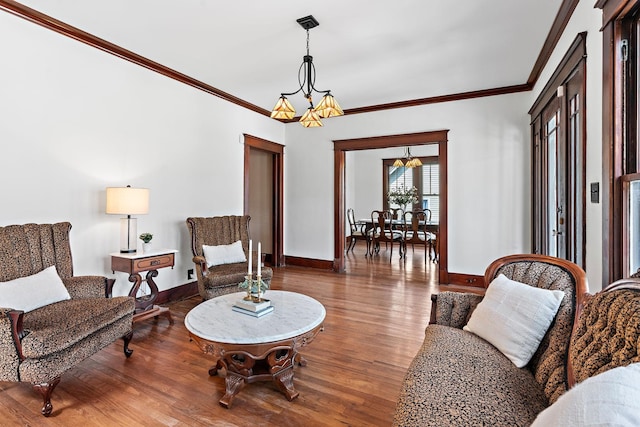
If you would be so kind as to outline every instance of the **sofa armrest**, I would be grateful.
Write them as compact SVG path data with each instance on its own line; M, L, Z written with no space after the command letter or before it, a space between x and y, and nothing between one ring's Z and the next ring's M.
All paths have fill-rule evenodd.
M67 289L72 299L79 298L104 297L110 294L107 285L107 279L102 276L76 276L63 279L63 282Z
M19 381L18 369L20 362L23 358L22 351L21 339L26 335L23 329L22 322L24 312L7 308L0 308L0 381Z
M430 323L435 324L453 327L461 329L468 321L471 314L476 307L478 303L482 300L482 296L477 294L453 292L447 291L432 295L432 303Z

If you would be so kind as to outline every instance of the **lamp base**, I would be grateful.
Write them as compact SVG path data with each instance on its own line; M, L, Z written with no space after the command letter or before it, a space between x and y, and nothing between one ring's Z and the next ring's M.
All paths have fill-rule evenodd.
M120 223L121 227L120 236L120 253L137 253L137 218L132 218L129 216L126 218L121 218Z

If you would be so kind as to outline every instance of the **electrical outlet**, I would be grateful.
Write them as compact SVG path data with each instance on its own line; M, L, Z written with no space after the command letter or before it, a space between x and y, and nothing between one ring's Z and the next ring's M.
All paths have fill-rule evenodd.
M187 272L187 280L191 280L193 279L194 271L193 269L188 269Z

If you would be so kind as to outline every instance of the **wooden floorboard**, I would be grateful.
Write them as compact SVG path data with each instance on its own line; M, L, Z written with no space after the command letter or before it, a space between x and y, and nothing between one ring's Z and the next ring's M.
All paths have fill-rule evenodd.
M28 384L0 383L0 425L51 426L325 426L387 426L391 424L395 404L405 372L421 344L429 316L430 296L438 288L436 264L429 262L425 265L422 249L410 250L406 261L399 259L395 247L393 260L384 249L372 259L364 256L364 244L358 243L355 253L346 257L347 273L338 274L328 271L296 267L275 268L271 288L304 293L320 301L327 310L324 330L302 352L308 362L307 367L296 367L294 383L300 397L290 402L269 382L249 384L236 397L230 410L217 404L224 393L224 378L207 375L212 361L189 338L183 322L185 314L202 300L196 297L168 304L176 323L170 326L165 317L136 324L134 337L130 346L135 352L129 360L124 358L121 341L111 345L64 374L53 395L53 415L47 419L40 415L41 400Z

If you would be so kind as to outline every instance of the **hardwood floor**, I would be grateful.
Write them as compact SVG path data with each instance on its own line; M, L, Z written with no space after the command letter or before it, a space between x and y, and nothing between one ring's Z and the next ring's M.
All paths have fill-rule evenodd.
M47 419L40 415L41 400L28 384L0 383L0 425L83 426L270 426L390 426L404 373L421 344L429 316L430 294L437 289L435 264L429 262L425 268L422 249L409 250L407 262L399 260L396 249L392 261L383 247L379 256L370 259L364 256L364 244L358 244L355 254L348 253L346 274L292 267L274 269L273 288L304 293L320 301L326 309L325 329L302 353L309 363L306 367L296 367L294 381L299 397L290 403L271 382L249 384L236 396L231 409L225 409L217 403L224 393L224 379L207 373L212 361L189 338L183 322L185 314L202 300L197 297L169 304L176 323L170 326L165 318L137 323L131 347L135 354L125 360L120 340L64 374L53 395L53 415Z

